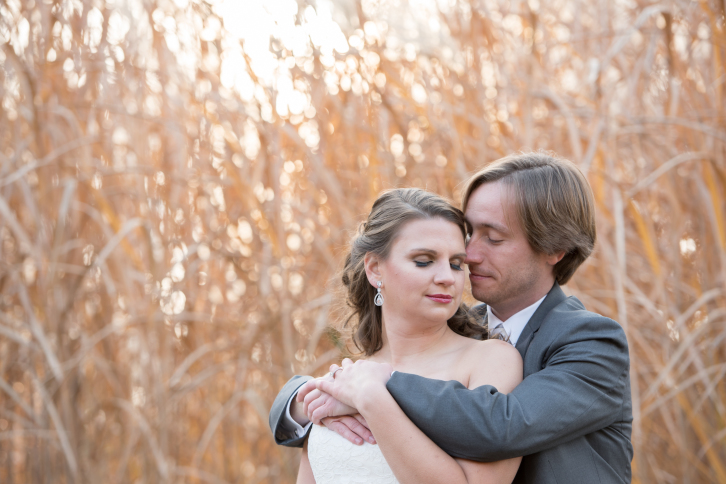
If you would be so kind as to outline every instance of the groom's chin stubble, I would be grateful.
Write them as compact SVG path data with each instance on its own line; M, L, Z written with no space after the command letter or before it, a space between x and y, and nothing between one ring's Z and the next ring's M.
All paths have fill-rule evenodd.
M490 292L472 287L472 296L478 301L484 303L488 305L495 304L496 301L492 301L492 295Z

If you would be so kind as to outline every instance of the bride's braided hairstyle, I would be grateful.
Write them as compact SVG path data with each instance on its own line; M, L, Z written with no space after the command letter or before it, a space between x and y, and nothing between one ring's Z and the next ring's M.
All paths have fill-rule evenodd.
M439 196L421 189L407 188L386 191L376 200L366 221L361 224L351 243L350 252L346 258L342 274L342 281L347 291L346 303L348 307L343 326L360 352L369 356L381 349L383 344L381 308L374 305L376 290L370 283L366 275L364 263L365 255L370 252L385 260L388 256L397 235L405 224L414 220L439 218L451 222L461 229L462 238L466 238L466 224L463 213L446 200ZM488 333L486 327L479 324L470 317L466 306L462 304L448 321L449 327L458 334L477 339L486 339Z

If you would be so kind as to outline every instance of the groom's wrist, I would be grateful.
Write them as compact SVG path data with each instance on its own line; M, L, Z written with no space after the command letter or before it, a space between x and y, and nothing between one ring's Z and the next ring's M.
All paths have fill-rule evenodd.
M297 401L294 396L289 408L290 412L290 417L297 423L304 428L310 421L307 416L303 411L303 403Z

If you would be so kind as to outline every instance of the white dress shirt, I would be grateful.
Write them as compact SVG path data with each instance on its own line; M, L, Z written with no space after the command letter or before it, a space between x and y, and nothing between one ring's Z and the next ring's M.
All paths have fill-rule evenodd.
M491 306L487 306L488 320L488 325L491 330L501 324L508 337L508 341L514 346L517 342L520 335L532 316L540 305L545 300L545 296L530 306L520 311L513 315L505 321L501 321L492 311ZM288 402L286 410L286 417L283 421L283 424L287 430L293 431L296 437L300 437L304 436L312 424L312 421L304 427L300 425L291 417L290 410L291 405L298 392L296 391L292 396Z
M517 342L519 337L532 316L547 296L544 296L533 304L509 317L506 321L501 321L493 312L491 306L487 306L488 322L488 327L492 330L501 324L509 339L507 340L514 346Z
M312 424L312 422L308 422L308 424L304 427L298 424L292 417L290 411L291 406L295 398L299 391L299 389L294 392L292 396L287 403L285 419L280 423L289 431L293 431L297 438L303 437L305 435Z

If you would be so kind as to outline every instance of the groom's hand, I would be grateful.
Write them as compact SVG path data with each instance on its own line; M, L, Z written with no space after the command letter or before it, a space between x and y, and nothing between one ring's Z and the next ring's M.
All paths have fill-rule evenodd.
M356 445L362 445L364 440L372 444L377 444L367 425L366 421L359 413L353 416L327 417L322 419L322 424L329 429L334 431Z

